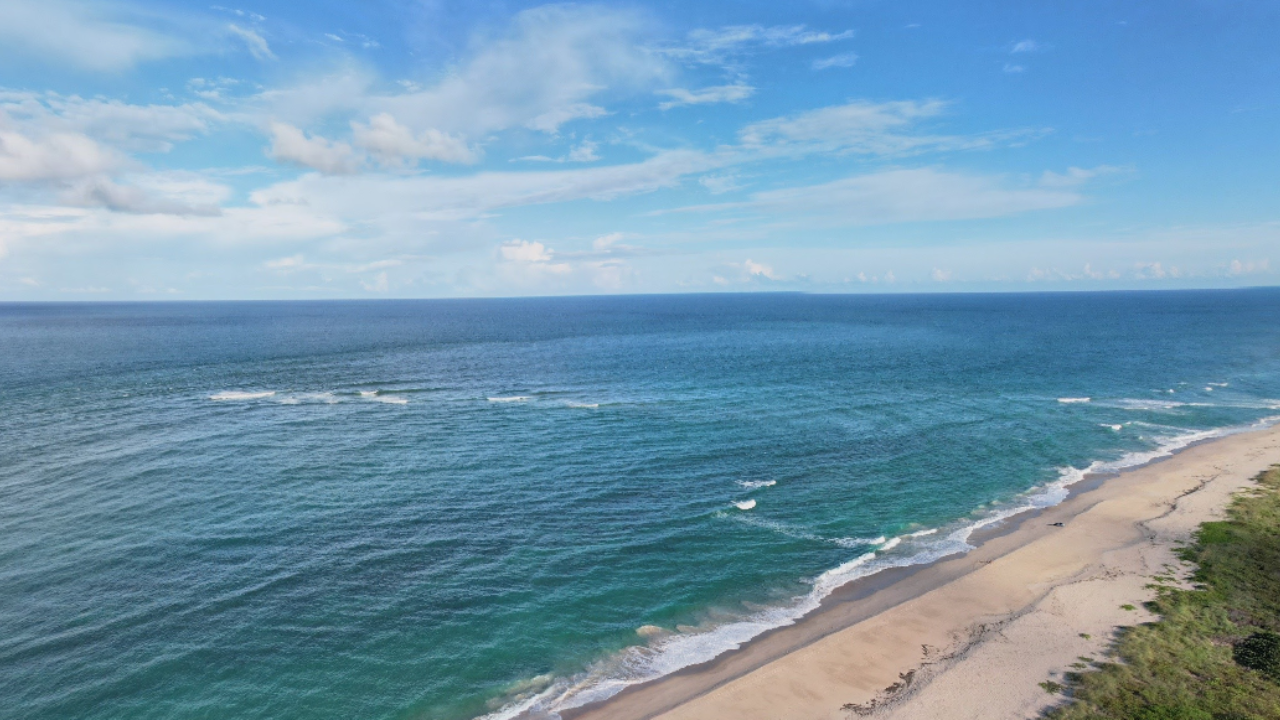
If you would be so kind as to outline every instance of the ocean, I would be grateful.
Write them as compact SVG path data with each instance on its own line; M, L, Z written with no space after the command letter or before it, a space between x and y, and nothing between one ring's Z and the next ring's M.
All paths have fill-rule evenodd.
M419 301L0 305L0 717L30 720L81 718L413 718L459 720L552 714L715 656L773 627L793 622L844 581L965 551L971 533L1027 508L1057 503L1085 472L1110 473L1167 455L1192 442L1267 424L1280 417L1280 290L1192 292L855 296L774 294Z

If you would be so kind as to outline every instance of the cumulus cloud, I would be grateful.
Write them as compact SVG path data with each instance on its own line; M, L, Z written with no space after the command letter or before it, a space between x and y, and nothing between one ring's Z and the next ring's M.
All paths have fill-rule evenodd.
M47 62L66 64L93 71L116 72L127 70L140 63L178 55L189 51L189 45L176 37L144 26L127 12L127 7L119 4L70 0L6 0L0 3L0 54L22 53L36 56Z
M36 181L67 180L111 171L122 165L122 158L84 135L71 133L52 133L35 137L12 130L6 130L0 124L0 180L15 181Z
M747 259L742 263L742 267L746 274L751 277L760 277L773 280L778 278L773 268L769 265L762 263L755 262L751 259Z
M659 90L658 94L669 96L672 100L660 103L658 108L665 110L680 106L723 102L736 103L746 99L753 95L755 91L754 87L741 83L737 84L708 87L693 91L679 88Z
M361 159L350 145L316 136L308 136L301 130L285 123L273 122L270 127L272 135L272 143L267 154L275 160L302 166L332 175L351 174L357 172L361 165Z
M551 256L546 247L541 242L532 242L516 239L503 244L500 248L501 255L505 260L530 263L539 262L547 262L551 260Z
M1270 272L1270 268L1269 259L1265 258L1260 260L1243 260L1235 259L1231 261L1228 267L1228 274L1232 276L1236 276L1260 274L1265 274Z
M384 164L394 166L410 165L425 159L450 163L469 164L479 161L478 154L459 138L431 128L422 131L416 135L406 127L400 124L389 113L381 113L370 118L367 124L352 122L355 145L367 151Z

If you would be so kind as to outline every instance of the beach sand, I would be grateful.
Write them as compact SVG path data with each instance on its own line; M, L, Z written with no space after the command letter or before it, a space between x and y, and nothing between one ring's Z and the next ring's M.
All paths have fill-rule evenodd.
M820 609L794 625L778 629L712 661L650 683L631 688L608 701L563 714L566 720L807 720L862 717L907 719L1030 718L1063 699L1038 685L1047 680L1060 680L1078 656L1101 657L1119 628L1153 619L1141 606L1152 597L1151 576L1183 568L1173 552L1204 521L1220 517L1232 494L1280 458L1280 426L1200 443L1163 460L1102 480L1087 481L1062 504L1018 518L984 538L975 550L921 568L884 573L835 592Z

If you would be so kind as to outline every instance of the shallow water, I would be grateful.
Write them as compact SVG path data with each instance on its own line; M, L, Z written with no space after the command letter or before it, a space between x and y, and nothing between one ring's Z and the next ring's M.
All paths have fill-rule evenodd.
M705 658L800 615L837 584L886 566L922 562L965 548L968 532L1023 507L1056 502L1083 470L1116 471L1192 441L1280 416L1280 291L969 296L740 295L400 302L0 305L0 698L0 718L463 718L577 704Z

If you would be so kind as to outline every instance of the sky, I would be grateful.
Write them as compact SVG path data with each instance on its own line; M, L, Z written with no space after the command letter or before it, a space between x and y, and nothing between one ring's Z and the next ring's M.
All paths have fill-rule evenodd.
M796 0L553 4L438 0L268 0L226 4L115 0L0 0L0 300L76 300L392 298L788 290L826 293L1081 290L1242 287L1280 284L1280 3L1268 0L1060 1Z

